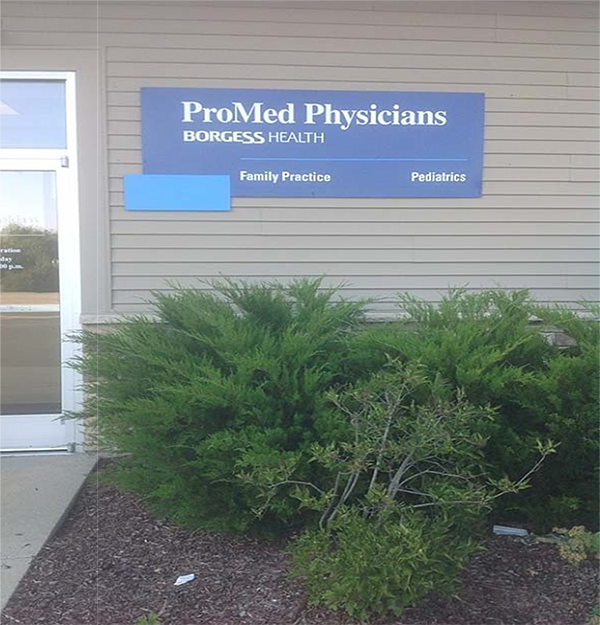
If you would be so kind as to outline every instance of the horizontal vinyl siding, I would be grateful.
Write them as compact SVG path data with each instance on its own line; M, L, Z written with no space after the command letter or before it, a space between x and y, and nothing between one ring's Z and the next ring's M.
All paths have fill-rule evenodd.
M568 303L598 299L598 10L594 2L364 2L249 3L155 4L100 2L100 22L96 21L96 6L65 4L3 3L3 45L72 47L100 45L104 49L112 274L112 301L115 312L146 311L152 290L173 288L174 283L206 289L221 276L288 281L298 276L326 276L327 284L345 283L345 295L375 298L374 308L385 313L395 310L395 292L406 290L435 302L448 287L483 288L529 288L540 301ZM423 91L481 91L486 93L486 124L484 197L460 199L354 199L234 198L232 213L127 213L123 207L123 175L141 172L139 88L146 86Z

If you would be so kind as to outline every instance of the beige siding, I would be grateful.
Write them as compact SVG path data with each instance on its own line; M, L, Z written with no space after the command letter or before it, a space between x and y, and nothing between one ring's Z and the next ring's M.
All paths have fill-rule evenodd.
M175 4L100 2L100 21L96 20L96 7L90 4L3 2L3 46L101 47L106 86L105 105L112 267L112 306L118 312L145 310L152 290L170 288L167 282L210 288L197 280L223 276L289 280L302 275L326 275L330 283L346 282L346 295L376 298L379 311L393 311L395 291L406 290L436 302L447 287L488 288L530 288L539 300L572 303L582 299L598 300L598 10L595 2L362 2L256 2ZM145 86L452 91L482 91L486 93L486 126L484 197L473 199L236 199L231 213L126 213L122 203L123 174L141 172L139 88Z

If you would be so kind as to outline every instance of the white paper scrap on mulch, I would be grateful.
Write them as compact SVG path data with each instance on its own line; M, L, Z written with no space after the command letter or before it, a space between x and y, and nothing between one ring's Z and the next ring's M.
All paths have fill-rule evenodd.
M195 574L191 573L193 574L182 575L178 577L174 584L176 586L182 585L192 581L195 579Z

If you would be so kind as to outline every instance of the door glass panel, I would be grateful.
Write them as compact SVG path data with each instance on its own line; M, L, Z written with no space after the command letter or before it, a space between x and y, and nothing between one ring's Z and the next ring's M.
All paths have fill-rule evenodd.
M26 148L66 148L66 90L64 81L57 81L3 79L0 83L0 147L21 149Z
M61 361L56 180L54 171L5 171L0 171L0 371L0 414L46 414L61 413Z

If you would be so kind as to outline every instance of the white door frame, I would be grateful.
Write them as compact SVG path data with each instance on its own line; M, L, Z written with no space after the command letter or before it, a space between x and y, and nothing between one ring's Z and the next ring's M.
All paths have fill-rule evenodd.
M0 168L18 171L54 171L56 176L59 266L59 287L61 342L61 399L63 412L80 410L82 401L81 376L66 364L80 352L79 345L64 341L65 333L80 330L81 296L78 179L77 174L75 72L38 72L30 71L18 72L0 72L0 79L49 80L64 82L66 90L67 143L66 149L0 149ZM4 452L74 450L83 444L83 433L81 425L77 421L60 419L60 415L3 415L0 419L0 446ZM16 307L2 306L2 310L8 310ZM57 428L57 416L61 426Z

